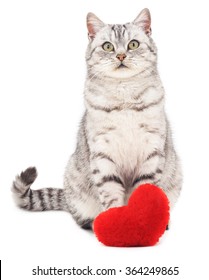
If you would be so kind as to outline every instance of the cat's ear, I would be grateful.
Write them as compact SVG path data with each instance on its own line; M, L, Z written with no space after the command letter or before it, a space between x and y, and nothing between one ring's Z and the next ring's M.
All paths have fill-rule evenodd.
M105 25L97 16L92 13L88 13L87 16L87 26L89 39L91 40L95 38L96 34L99 30L105 26Z
M133 22L136 25L142 28L147 35L151 35L151 17L149 9L145 8L145 10L144 8Z

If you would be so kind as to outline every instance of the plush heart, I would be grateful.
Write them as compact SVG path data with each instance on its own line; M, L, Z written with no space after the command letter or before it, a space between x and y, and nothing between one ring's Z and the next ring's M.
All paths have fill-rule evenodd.
M94 231L99 241L108 246L124 247L139 246L152 246L156 244L166 229L169 221L169 202L167 197L163 191L160 188L150 184L144 184L137 188L133 193L130 198L127 206L111 208L97 216L93 225Z

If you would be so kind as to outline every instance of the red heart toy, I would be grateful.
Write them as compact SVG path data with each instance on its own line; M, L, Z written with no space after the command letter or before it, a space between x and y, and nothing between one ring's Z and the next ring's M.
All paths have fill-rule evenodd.
M108 246L122 247L145 246L152 246L156 244L166 229L169 221L169 202L166 195L159 187L149 184L145 184L138 187L133 193L130 198L127 206L111 208L97 216L93 225L94 231L99 241Z

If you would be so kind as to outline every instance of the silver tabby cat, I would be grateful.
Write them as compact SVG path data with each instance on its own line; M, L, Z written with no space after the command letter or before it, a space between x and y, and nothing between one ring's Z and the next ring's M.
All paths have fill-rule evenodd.
M125 24L105 24L91 12L87 16L87 23L89 42L86 53L87 73L84 93L86 110L82 119L78 135L76 152L71 156L66 169L64 179L64 189L48 188L33 190L29 188L36 178L37 172L35 168L29 168L16 177L12 189L18 206L25 209L37 211L48 210L62 210L69 211L77 223L84 228L90 228L94 219L100 212L112 207L117 207L126 204L133 190L144 183L151 183L157 185L164 190L168 197L172 208L178 197L181 189L182 177L178 158L173 146L169 124L164 109L164 90L157 69L157 50L151 35L151 21L149 9L144 9L133 22Z

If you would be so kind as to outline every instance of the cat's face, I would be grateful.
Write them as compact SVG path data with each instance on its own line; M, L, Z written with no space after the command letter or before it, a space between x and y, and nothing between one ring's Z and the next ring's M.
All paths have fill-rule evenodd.
M89 35L89 39L90 41L87 49L86 58L89 73L90 77L98 77L103 78L108 77L120 79L132 77L144 72L151 73L156 64L157 57L156 54L157 51L154 43L150 36L151 34L151 29L150 25L151 23L150 14L148 9L144 9L134 21L134 22L121 25L119 24L115 25L105 24L92 13L88 14L87 19L87 24Z

